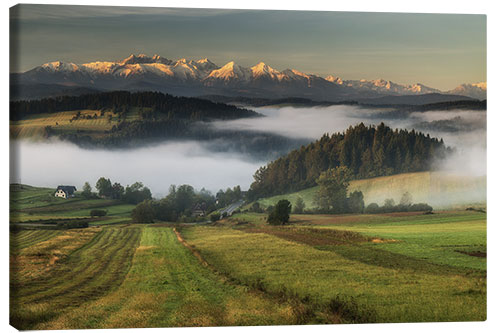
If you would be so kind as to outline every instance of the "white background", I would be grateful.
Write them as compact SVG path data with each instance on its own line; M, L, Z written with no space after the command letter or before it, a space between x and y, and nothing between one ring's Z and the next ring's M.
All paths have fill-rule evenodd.
M430 0L408 1L397 0L357 1L323 1L315 0L301 1L255 0L250 2L219 0L202 1L198 0L132 1L127 0L117 1L104 0L98 1L43 1L29 0L28 3L39 3L85 5L143 6L160 7L228 8L251 9L321 10L338 11L389 12L485 14L487 14L488 38L488 140L488 294L488 321L479 323L430 323L408 324L343 325L255 327L189 328L148 329L152 332L252 332L256 330L268 332L300 332L313 330L317 332L358 332L362 331L379 332L433 332L437 331L458 332L487 332L500 330L499 284L500 280L498 268L499 245L499 226L498 193L499 177L497 172L500 168L497 148L500 143L499 127L498 72L500 55L498 51L500 13L494 1L480 0L472 1ZM1 100L2 108L0 112L2 161L1 165L3 178L0 186L1 200L1 247L0 251L1 263L0 303L1 307L0 316L1 328L7 331L15 331L8 323L8 257L9 251L8 240L9 202L8 142L9 106L8 82L9 66L9 13L8 8L18 3L14 1L5 1L2 7L2 41L3 49L0 53L2 58L1 75L2 81ZM146 332L142 329L114 330L112 332ZM98 332L106 330L93 330Z

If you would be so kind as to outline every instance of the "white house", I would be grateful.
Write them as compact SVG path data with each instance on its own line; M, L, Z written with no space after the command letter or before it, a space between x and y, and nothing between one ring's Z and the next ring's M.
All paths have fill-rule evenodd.
M74 197L74 192L76 191L76 187L74 186L69 186L61 185L59 186L58 186L55 193L55 197L59 197L67 199L67 198Z

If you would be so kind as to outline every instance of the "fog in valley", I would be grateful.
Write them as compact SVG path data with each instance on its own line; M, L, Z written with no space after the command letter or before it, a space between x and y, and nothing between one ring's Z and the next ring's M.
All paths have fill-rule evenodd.
M135 149L122 150L84 149L70 143L57 141L40 142L16 141L11 143L11 181L37 186L55 187L60 184L75 185L79 190L87 180L93 187L99 177L105 177L125 185L140 181L151 189L154 196L159 197L166 195L171 184L189 184L197 189L206 188L214 193L221 189L240 185L246 191L253 180L253 174L261 165L265 165L268 161L257 159L232 151L222 151L220 142L172 141ZM479 176L486 175L486 111L442 111L410 112L402 116L395 116L391 111L339 105L327 107L266 107L253 109L267 117L215 122L211 125L220 130L233 130L269 132L292 138L305 139L304 142L316 140L324 134L342 131L350 126L362 122L366 125L378 124L382 121L392 128L414 129L428 133L434 137L443 138L446 145L456 148L455 154L447 161L436 161L436 167L448 172Z
M93 188L99 177L110 178L112 182L119 182L124 186L139 181L150 188L155 197L162 197L166 195L171 184L189 184L198 189L205 188L215 193L219 189L224 189L238 184L247 189L252 180L252 176L261 163L249 161L241 156L225 153L215 153L209 150L201 143L192 141L178 142L168 142L144 148L112 151L99 149L95 150L83 149L71 143L56 141L41 143L23 141L11 143L11 182L27 184L37 186L55 187L59 185L75 185L79 191L87 180Z
M362 122L366 125L377 125L382 122L394 129L396 128L421 131L439 139L443 139L446 145L456 149L455 154L446 161L436 161L436 168L465 174L486 175L486 111L452 110L417 112L413 112L395 114L392 110L382 109L362 108L355 106L337 105L326 107L271 107L255 108L254 110L267 116L259 118L242 119L213 123L219 129L231 129L250 130L276 133L290 137L308 138L312 141L318 139L325 133L341 132L348 128Z

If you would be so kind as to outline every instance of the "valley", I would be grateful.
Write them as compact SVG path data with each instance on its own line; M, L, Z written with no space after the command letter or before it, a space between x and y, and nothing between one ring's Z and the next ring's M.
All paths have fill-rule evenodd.
M495 325L491 268L495 254L487 240L487 223L495 224L487 180L487 149L496 146L488 141L488 121L487 60L490 56L490 14L481 5L470 15L456 4L428 7L415 14L375 4L377 12L339 10L331 7L321 11L306 3L307 10L219 8L148 7L18 4L9 9L9 215L9 326L10 331L210 327L214 329L291 331L302 330L412 330L411 324L425 323L424 330L483 332Z

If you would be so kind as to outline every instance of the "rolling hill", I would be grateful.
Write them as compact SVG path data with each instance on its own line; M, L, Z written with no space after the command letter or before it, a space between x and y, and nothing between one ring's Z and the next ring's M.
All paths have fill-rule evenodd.
M398 203L403 193L407 192L411 194L414 203L424 202L429 204L435 209L450 209L478 205L482 207L486 206L486 176L477 177L439 172L418 172L414 173L407 173L390 176L371 178L351 181L348 192L359 191L363 192L365 204L374 203L382 205L385 199L393 199ZM288 199L293 205L299 196L303 199L307 209L315 208L314 197L318 189L318 186L287 194L274 196L257 200L263 207L274 205L281 199Z

